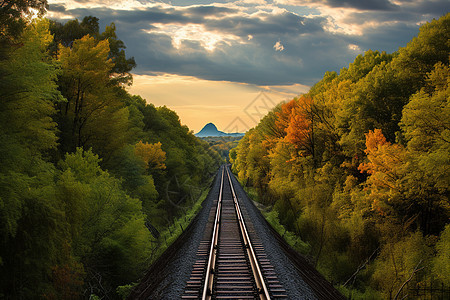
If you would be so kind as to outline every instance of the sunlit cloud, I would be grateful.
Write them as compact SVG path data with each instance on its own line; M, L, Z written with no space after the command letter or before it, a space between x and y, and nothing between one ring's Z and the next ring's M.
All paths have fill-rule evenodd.
M264 5L268 3L264 0L240 0L235 2L237 4L253 4Z
M132 0L85 0L81 1L73 0L48 0L49 4L60 4L65 6L67 10L83 8L89 7L90 8L109 7L107 8L118 10L130 10L141 9L151 7L157 4L150 2L145 3L144 1Z
M277 41L273 47L276 51L280 51L280 52L284 50L284 46L282 45L280 41Z
M48 12L47 16L50 20L51 19L68 20L73 19L73 16L69 14L64 13L64 12L51 11L49 12Z
M206 30L204 26L200 24L186 24L182 25L174 24L152 24L155 28L148 30L144 31L148 33L164 34L171 37L172 41L172 45L178 50L180 50L182 45L183 41L192 41L197 42L205 49L209 51L214 51L218 43L224 43L231 46L232 42L239 41L240 39L239 37L229 34L218 32L214 32Z
M360 52L361 50L359 46L354 44L350 44L348 45L348 49L351 49L349 50Z

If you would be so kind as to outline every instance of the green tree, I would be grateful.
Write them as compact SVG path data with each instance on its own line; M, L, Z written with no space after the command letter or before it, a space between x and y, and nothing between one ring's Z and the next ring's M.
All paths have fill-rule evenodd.
M48 30L48 24L44 21L32 23L25 31L22 37L23 46L10 53L10 60L0 61L0 69L4 70L6 75L0 83L0 96L2 100L0 107L0 154L3 159L0 167L0 171L7 181L8 174L12 172L27 174L27 170L35 164L39 164L43 152L56 147L56 125L50 117L54 112L53 101L59 99L60 95L56 89L55 79L56 81L57 70L52 61L46 54L46 47L51 40ZM10 188L3 189L3 195L1 199L3 210L2 225L2 232L7 235L16 233L15 224L21 213L20 195L19 190L14 191L15 185L11 184ZM18 189L22 184L17 184Z
M18 43L17 47L8 49L8 59L0 60L0 68L3 72L0 82L0 96L2 100L0 106L0 155L2 159L0 166L0 293L7 298L37 298L52 290L50 280L51 268L66 258L63 253L63 246L65 239L66 223L64 222L62 205L55 196L54 177L56 173L55 168L44 160L47 156L47 152L55 148L57 143L56 124L51 117L55 112L53 104L61 98L55 83L58 71L46 50L53 37L48 33L48 22L44 20L35 20L26 27L17 39Z
M45 12L48 7L47 0L3 0L0 4L0 44L2 49L8 39L13 39L21 36L22 31L25 27L27 22L27 17L32 14L32 9L37 10L38 15L42 16Z
M93 37L87 36L74 42L72 48L61 46L59 57L62 73L59 79L60 89L67 101L58 105L59 110L57 118L61 135L60 148L61 152L73 152L76 147L91 147L106 160L110 158L113 152L125 145L127 140L126 133L128 126L128 111L118 96L114 87L110 85L110 72L113 67L113 62L108 57L109 50L108 41L97 42ZM109 134L113 131L115 135Z
M447 224L444 229L440 236L440 238L436 245L437 252L436 256L433 260L433 273L441 280L444 285L450 285L450 254L449 256L450 250L450 224Z
M121 40L117 38L115 24L113 23L106 27L104 32L100 33L99 28L99 19L92 16L85 16L80 23L77 19L68 21L64 24L55 21L51 22L50 29L56 40L49 46L52 54L56 55L59 53L58 46L60 43L66 47L71 47L75 41L87 35L94 37L97 41L108 40L110 49L108 56L114 64L110 71L111 80L116 84L131 85L132 83L132 77L130 72L136 65L134 58L126 58L125 50L126 48L125 44Z
M408 149L411 154L411 163L413 167L406 177L410 191L408 196L412 198L419 197L424 209L421 213L423 220L422 228L428 233L438 234L447 222L450 215L450 208L448 200L450 171L448 167L450 160L450 105L448 99L450 98L449 77L449 67L438 63L433 71L428 75L428 85L412 96L409 103L404 107L401 124L407 144Z
M99 166L100 158L91 151L84 151L80 147L74 154L67 154L65 160L60 163L62 174L57 184L59 198L65 203L66 215L72 229L72 247L74 255L80 258L86 272L87 280L97 292L106 295L110 294L110 289L137 280L146 267L150 249L149 232L143 223L145 219L140 200L129 197L121 188L120 181L111 176Z

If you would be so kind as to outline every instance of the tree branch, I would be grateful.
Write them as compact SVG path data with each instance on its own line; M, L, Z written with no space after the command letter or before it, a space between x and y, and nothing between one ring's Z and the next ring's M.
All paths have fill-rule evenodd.
M357 269L351 276L344 284L343 287L345 287L352 279L356 278L357 274L363 269L365 268L368 263L369 263L372 258L378 251L380 247L379 247L375 249L372 254L368 257L364 263L360 265Z
M394 300L396 300L398 297L400 293L406 284L410 281L411 281L415 274L416 273L423 269L424 269L424 267L418 268L420 264L421 264L423 260L420 260L418 264L417 264L409 278L403 283L397 292L394 298Z

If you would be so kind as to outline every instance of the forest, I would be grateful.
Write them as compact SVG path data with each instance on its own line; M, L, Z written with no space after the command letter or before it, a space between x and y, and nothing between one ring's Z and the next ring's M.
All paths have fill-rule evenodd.
M355 299L403 299L413 288L418 290L416 297L420 298L420 290L431 286L448 289L450 285L450 226L449 222L450 144L450 13L438 19L422 25L418 34L408 44L392 54L370 50L356 57L353 63L337 72L328 72L305 94L277 106L262 119L256 127L250 130L230 153L233 170L255 199L271 210L267 217L280 223L295 242L293 246L307 256L312 264L346 296Z
M203 140L207 142L208 142L209 146L217 152L225 161L229 161L229 153L231 149L235 148L238 144L239 140L243 137L239 136L238 137L232 136L222 136L220 137L206 137L200 138Z
M131 70L136 66L134 59L126 56L124 43L117 37L115 24L111 24L101 31L97 17L85 17L82 21L70 20L63 24L43 18L46 1L0 1L0 283L0 299L117 299L123 297L179 230L188 220L186 216L193 213L190 208L195 206L222 160L217 152L209 148L208 143L196 138L186 126L182 125L176 113L166 107L156 107L140 97L127 93L127 87L132 84Z

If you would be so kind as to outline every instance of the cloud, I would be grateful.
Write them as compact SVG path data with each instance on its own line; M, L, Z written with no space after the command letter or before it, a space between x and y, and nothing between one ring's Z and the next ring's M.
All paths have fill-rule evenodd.
M326 6L336 8L352 8L360 10L393 10L398 7L389 0L344 0L276 0L275 2L279 4L292 5L303 5L308 4L316 6Z
M349 44L348 47L348 49L355 51L360 52L361 50L359 46L354 44Z
M118 36L127 46L127 55L135 57L138 65L134 72L143 75L151 75L157 73L166 73L197 77L206 80L237 82L267 86L299 84L311 85L321 78L326 71L338 71L354 60L355 55L369 49L392 52L405 45L418 31L419 24L439 15L436 8L448 10L448 4L442 0L427 1L423 0L411 1L405 0L387 1L328 0L314 1L310 0L294 1L277 0L270 4L263 0L243 1L218 1L214 3L204 0L198 5L199 1L182 0L174 1L170 4L155 1L71 0L49 0L51 16L62 20L69 15L78 18L90 15L100 18L101 27L115 21Z
M217 45L224 43L230 45L234 41L239 40L239 38L233 35L210 31L206 30L204 26L200 24L187 24L183 25L173 24L168 25L162 24L153 24L154 28L144 31L151 34L152 33L167 35L171 38L173 47L180 51L184 51L182 45L186 45L186 42L197 42L205 49L209 51L214 51Z
M280 52L284 50L284 46L282 45L280 41L277 41L273 47L276 51L280 51Z

